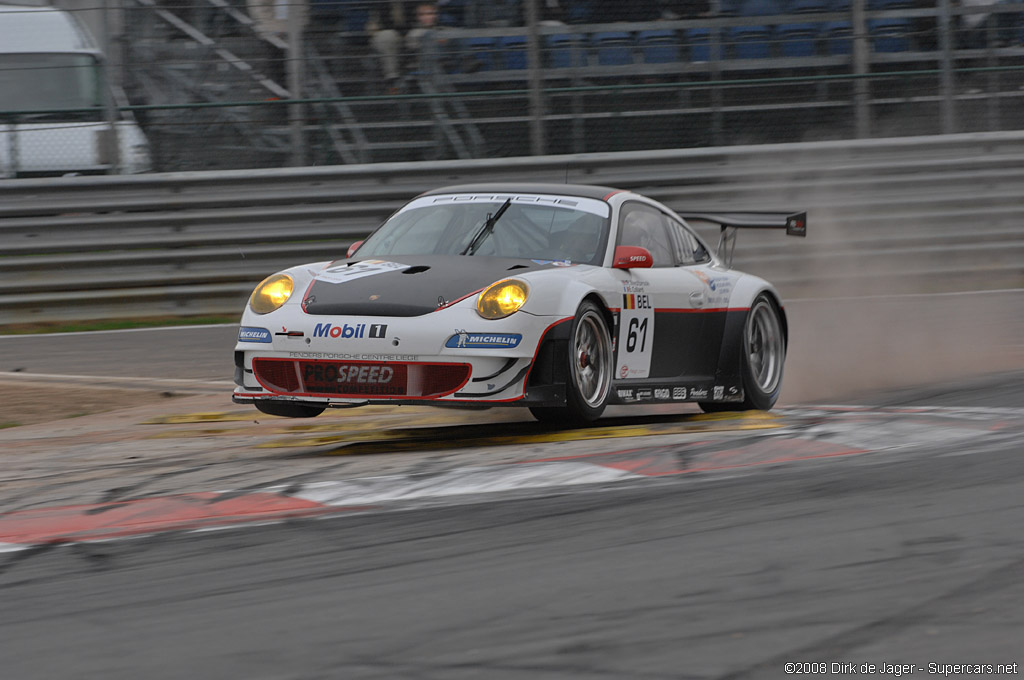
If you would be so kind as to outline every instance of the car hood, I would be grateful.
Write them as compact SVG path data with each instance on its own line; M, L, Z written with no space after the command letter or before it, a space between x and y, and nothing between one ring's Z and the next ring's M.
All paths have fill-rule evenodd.
M423 315L470 295L499 280L550 267L556 263L548 261L450 255L427 255L423 256L390 256L383 258L352 259L333 263L318 272L306 293L303 304L306 313L313 315L346 315L406 317Z

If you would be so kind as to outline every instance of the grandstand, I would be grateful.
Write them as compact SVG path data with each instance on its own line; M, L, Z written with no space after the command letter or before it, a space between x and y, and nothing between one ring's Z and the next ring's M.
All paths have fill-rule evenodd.
M439 2L440 26L430 32L437 58L426 66L401 38L401 77L387 79L375 41L388 0L312 0L311 5L277 5L273 19L262 19L252 5L223 0L126 0L117 19L124 82L136 115L144 122L158 170L179 170L354 163L591 152L1013 129L1024 127L1024 1L964 7L949 0L714 0L705 4L657 0L633 3L563 0L555 17L547 0L537 0L536 23L528 27L529 0Z

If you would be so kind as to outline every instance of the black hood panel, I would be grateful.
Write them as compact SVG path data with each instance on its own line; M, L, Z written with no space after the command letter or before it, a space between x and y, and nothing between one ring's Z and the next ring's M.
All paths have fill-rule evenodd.
M498 280L549 267L549 263L542 264L529 260L453 255L426 255L422 256L394 256L348 260L335 263L320 272L307 293L304 305L306 313L313 315L342 315L411 317L426 314L475 292Z

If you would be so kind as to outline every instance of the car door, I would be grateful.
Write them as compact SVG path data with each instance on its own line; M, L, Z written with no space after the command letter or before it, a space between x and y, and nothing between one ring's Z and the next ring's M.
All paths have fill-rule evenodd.
M725 268L715 265L706 246L685 223L671 215L666 215L667 225L674 242L677 266L675 272L686 281L682 284L686 289L693 313L700 317L700 341L693 348L694 377L713 378L717 372L726 321L730 306L732 291L739 275ZM689 287L693 281L699 282L696 290Z
M628 201L620 208L617 245L644 247L650 251L654 262L651 268L620 270L623 296L617 332L617 357L615 377L618 381L643 380L666 385L710 378L714 375L714 365L709 363L709 353L703 345L705 333L703 307L706 300L706 287L703 281L680 265L677 241L672 233L669 216L652 205L638 201Z

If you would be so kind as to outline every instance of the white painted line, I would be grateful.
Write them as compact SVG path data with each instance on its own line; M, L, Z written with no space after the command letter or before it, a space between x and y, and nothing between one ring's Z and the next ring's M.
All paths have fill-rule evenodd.
M43 333L31 333L0 335L0 340L18 338L29 338L38 339L50 337L68 337L88 335L152 332L157 332L177 330L192 330L201 329L238 327L239 323L229 323L227 324L199 324L180 326L165 326L138 328L114 329L87 331L78 331Z
M48 374L19 371L13 372L0 373L0 381L10 378L30 381L34 379L85 382L100 384L128 382L146 383L150 385L169 384L194 385L201 385L220 388L226 386L235 387L235 383L231 381L205 381L197 379L186 379L116 376L100 376L65 374Z
M525 489L613 482L640 476L630 472L586 463L566 462L552 462L523 465L509 465L461 468L436 475L372 477L341 481L312 483L303 486L300 492L289 494L293 497L330 506L378 504L384 502L508 491ZM279 493L290 487L270 487L264 491Z
M831 302L888 299L901 299L955 297L980 295L989 296L999 294L1024 294L1024 289L999 289L995 290L981 290L957 291L937 293L917 293L883 294L860 296L827 297L809 298L791 298L786 301L784 306L806 302Z

